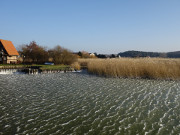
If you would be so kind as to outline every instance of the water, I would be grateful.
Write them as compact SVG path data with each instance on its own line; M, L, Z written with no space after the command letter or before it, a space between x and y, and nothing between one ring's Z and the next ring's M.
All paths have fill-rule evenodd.
M137 134L142 135L152 135L156 134L163 135L175 135L180 134L180 81L168 81L136 79L128 79L106 78L79 73L57 73L55 74L42 74L34 75L18 74L0 75L0 135L15 135L33 134L40 135L49 134L53 135L80 134L94 135L99 134L116 135L133 135Z
M20 73L19 70L20 69L0 69L0 75L3 74L16 74Z

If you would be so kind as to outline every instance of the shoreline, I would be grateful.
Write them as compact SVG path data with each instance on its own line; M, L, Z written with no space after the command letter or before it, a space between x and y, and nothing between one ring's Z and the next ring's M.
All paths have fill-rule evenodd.
M87 73L92 75L96 75L100 77L104 77L123 78L144 79L166 80L180 80L180 59L176 59L156 58L120 58L118 59L79 59L77 60L79 61L75 63L80 66L79 67L67 65L4 65L0 65L0 71L5 70L12 69L16 69L27 74L49 73L56 73L71 72L75 72L79 70L87 70Z
M12 65L14 66L10 65L11 66L7 65L5 66L0 66L0 74L13 73L17 72L27 74L34 74L49 73L58 73L62 72L66 73L67 72L71 72L76 71L75 69L69 66L63 66L65 65L57 66L48 66L44 65L46 66L42 65L43 66L36 65L32 66L28 65Z

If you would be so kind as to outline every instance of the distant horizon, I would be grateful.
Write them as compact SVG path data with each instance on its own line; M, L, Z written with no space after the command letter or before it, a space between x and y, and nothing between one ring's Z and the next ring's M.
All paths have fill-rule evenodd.
M136 50L131 49L123 51L119 51L118 53L103 53L99 52L101 53L95 52L89 52L86 50L84 50L74 51L69 48L67 48L63 46L60 45L60 46L73 52L74 53L83 52L84 51L90 53L105 54L109 55L112 54L117 54L130 51L146 52L161 53L176 52L180 52L180 50L170 51L165 52L159 51L150 51ZM31 42L32 42L31 40L30 42L25 44L26 43L16 46L18 45L14 45L18 50L21 45L27 45ZM44 46L40 44L39 44L35 41L37 44L43 47L49 47L46 49L51 49L56 46L51 47L45 46ZM9 40L7 39L1 39L4 40ZM9 41L11 41L10 39ZM13 44L13 41L12 42Z
M52 48L57 45L60 45L65 48L69 49L74 52L83 51L92 52L90 53L114 54L131 50L151 52L172 52L180 50L180 15L180 0L175 0L171 1L167 0L157 0L146 1L138 0L135 1L131 0L124 1L114 0L113 1L107 0L98 0L100 1L92 0L75 0L77 1L69 0L70 1L56 0L51 1L47 0L33 0L29 1L19 0L1 0L1 7L0 9L2 21L0 21L0 39L11 40L16 47L23 44L28 44L32 41L36 41L39 45L49 47L47 48Z

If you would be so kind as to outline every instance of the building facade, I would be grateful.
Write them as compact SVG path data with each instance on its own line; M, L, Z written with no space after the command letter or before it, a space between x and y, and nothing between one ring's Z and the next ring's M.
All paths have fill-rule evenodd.
M11 41L5 40L0 39L0 64L13 64L17 63L17 59L19 55L19 54L14 46Z

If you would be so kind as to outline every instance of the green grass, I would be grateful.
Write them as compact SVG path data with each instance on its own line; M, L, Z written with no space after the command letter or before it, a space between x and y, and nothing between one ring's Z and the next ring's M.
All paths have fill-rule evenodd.
M36 66L40 67L41 70L64 70L70 68L70 66L66 65L40 65L36 64L30 65L18 64L14 65L16 64L0 64L0 68L20 68L27 67Z
M0 64L0 66L25 66L22 64Z
M70 68L70 66L66 65L37 65L40 66L41 71L42 70L64 70L68 68Z
M5 69L12 68L16 69L14 68L23 68L31 65L16 64L0 64L0 69Z

